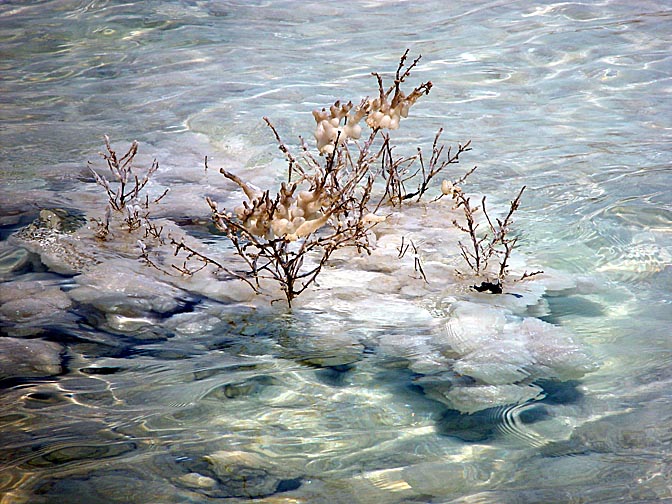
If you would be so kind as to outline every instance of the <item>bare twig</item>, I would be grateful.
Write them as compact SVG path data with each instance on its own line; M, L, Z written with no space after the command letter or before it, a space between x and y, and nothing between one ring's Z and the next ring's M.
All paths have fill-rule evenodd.
M468 245L458 242L463 258L471 270L477 275L486 274L490 261L493 256L499 257L499 266L495 274L496 283L485 281L477 290L499 293L502 289L502 285L509 273L508 266L511 254L519 238L509 236L513 214L519 208L522 195L526 187L524 185L515 198L510 204L508 212L503 220L498 218L493 222L486 207L486 196L482 198L480 207L471 207L469 198L459 190L454 196L457 208L462 208L466 224L461 224L456 220L452 221L454 225L469 236ZM488 225L488 230L484 233L478 233L479 225L474 217L477 212L481 212ZM527 274L519 280L532 276Z
M278 144L278 148L282 151L286 158L288 162L288 182L291 182L292 178L293 171L295 170L299 172L299 174L303 175L304 171L303 169L291 152L284 143L276 129L271 122L267 117L263 117L264 122L269 126L275 137Z
M519 281L523 281L529 278L531 278L537 275L542 274L545 272L542 270L535 270L537 271L529 272L529 274L526 270L521 277L516 280L517 282Z

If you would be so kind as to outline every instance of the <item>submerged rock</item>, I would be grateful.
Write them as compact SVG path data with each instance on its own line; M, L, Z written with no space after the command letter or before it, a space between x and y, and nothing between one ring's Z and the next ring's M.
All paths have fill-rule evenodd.
M147 313L168 314L178 312L187 304L196 299L180 289L143 274L142 265L118 259L110 261L81 275L76 278L77 287L71 290L68 294L79 303L90 305L103 312L124 315L128 317L135 317Z
M472 413L494 407L537 400L543 397L543 390L536 384L541 381L566 381L575 380L596 369L596 364L564 329L532 317L519 317L502 308L464 301L451 304L443 329L423 341L426 351L409 360L409 368L425 376L416 380L428 396L455 410L465 413Z
M481 385L452 387L443 394L439 386L428 389L429 396L447 404L452 408L463 413L473 413L502 405L513 404L519 404L543 397L543 390L538 386L531 384L502 384L498 385Z
M210 489L216 486L217 483L215 479L202 475L198 473L189 473L179 477L178 480L180 484L189 488L200 489Z
M0 380L12 378L42 377L60 374L62 372L61 359L62 347L56 343L37 339L24 339L8 337L0 337Z
M298 479L292 478L286 467L276 466L257 454L240 451L219 451L204 457L213 472L218 478L219 488L226 496L235 497L255 498L269 496L275 493L297 488L301 485Z
M283 390L280 387L281 381L269 375L260 375L238 382L228 383L217 388L208 393L205 398L220 400L246 398L259 395L266 389L270 387L276 387L279 391Z
M0 278L3 278L12 274L17 274L29 270L32 265L31 255L25 248L8 246L6 242L3 242L0 246Z
M58 208L41 210L39 216L33 223L18 231L11 237L11 241L40 256L41 261L52 271L56 273L71 275L81 271L92 264L96 264L100 262L91 251L87 251L73 233L86 223L86 219L77 212Z
M66 310L70 308L72 304L71 300L55 281L47 280L25 280L5 284L0 294L0 321L8 325L7 332L12 335L29 335L42 333L46 325L53 325L59 322L67 320L69 316Z

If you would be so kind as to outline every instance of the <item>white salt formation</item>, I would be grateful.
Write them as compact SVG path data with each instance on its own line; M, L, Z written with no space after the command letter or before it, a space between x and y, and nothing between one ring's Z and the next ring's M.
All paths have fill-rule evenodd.
M334 197L323 185L317 185L308 190L301 191L295 196L298 185L283 183L278 194L272 199L269 192L262 192L233 174L221 169L221 173L241 187L248 200L234 209L235 216L239 219L241 225L252 235L269 240L276 238L284 238L291 241L310 235L326 224L331 214L328 208L332 205Z
M372 99L365 99L352 112L353 106L352 102L344 104L337 100L329 109L314 110L313 115L317 125L314 134L317 144L318 151L322 154L331 155L335 150L337 145L341 145L351 139L355 140L361 138L362 128L359 123L364 118L367 125L373 130L387 129L392 130L398 129L401 119L408 117L410 107L415 104L421 96L428 93L432 85L430 81L414 89L407 97L397 86L392 101L387 100L391 90L386 93L381 88L379 97Z
M321 154L332 154L335 149L336 143L341 144L345 143L348 139L359 139L361 135L362 129L359 123L363 117L367 114L368 107L368 103L364 102L351 114L353 106L352 101L342 105L338 100L328 110L324 109L320 111L315 110L313 113L317 126L314 135L317 142L317 148Z
M131 165L139 147L136 141L124 156L118 157L106 137L105 160L113 176L113 184L92 169L96 182L105 189L108 199L106 216L85 215L74 219L67 211L43 210L37 222L14 236L18 244L39 255L49 270L77 276L67 294L58 290L51 303L58 307L81 306L96 312L92 319L101 329L148 339L165 335L167 326L182 327L181 314L205 298L266 305L270 298L254 297L265 292L267 283L276 282L273 302L281 290L290 308L295 297L307 291L297 306L335 314L364 328L359 331L329 333L321 326L310 332L321 335L308 345L297 345L319 356L311 361L319 366L354 364L369 346L406 363L427 395L456 411L471 413L498 406L523 403L543 397L542 381L574 381L593 369L595 365L564 330L529 315L543 315L547 285L520 260L509 257L517 239L506 237L524 187L509 207L508 216L502 221L486 214L484 197L469 202L461 187L473 169L457 180L443 179L437 199L422 205L420 198L441 170L458 162L458 156L437 144L441 131L437 132L430 156L392 159L391 151L372 147L375 139L387 145L388 137L378 132L395 129L420 97L430 91L432 82L424 82L407 95L399 88L419 58L405 68L406 53L402 57L392 86L386 90L378 73L378 97L363 99L359 106L337 101L327 110L315 111L317 149L321 156L312 156L306 147L300 160L292 155L268 120L289 165L288 177L277 192L264 191L223 168L218 171L242 190L246 199L230 213L206 196L215 227L228 238L229 249L209 251L206 244L180 230L173 221L149 217L168 190L152 200L145 194L150 176L159 170L155 160L141 178ZM49 311L51 304L16 306L8 299L0 308L0 317ZM416 161L422 178L416 192L405 191L412 178L403 171ZM319 290L307 290L329 262L331 273L320 277ZM372 131L367 142L357 143L362 133L362 119ZM397 330L406 324L414 327L403 338ZM421 337L417 325L427 326ZM243 288L231 287L236 279Z

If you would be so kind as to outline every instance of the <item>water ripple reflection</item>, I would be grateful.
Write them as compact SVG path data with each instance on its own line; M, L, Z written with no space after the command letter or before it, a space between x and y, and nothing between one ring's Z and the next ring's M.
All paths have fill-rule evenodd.
M379 0L299 3L295 0L130 2L49 0L38 2L0 1L0 86L2 93L0 180L0 503L198 503L219 501L273 503L375 503L670 502L672 348L669 339L672 272L670 52L670 6L663 0L529 3L498 0L398 2ZM255 298L243 287L195 278L181 284L159 281L130 255L108 257L94 274L55 273L37 254L6 238L46 208L66 209L72 215L93 216L100 203L85 162L96 157L103 133L120 142L138 138L144 162L160 161L155 190L172 189L159 214L200 239L210 234L204 194L215 195L230 208L238 196L215 171L203 171L203 156L266 187L277 184L284 161L261 118L270 116L288 145L301 133L310 138L312 109L372 93L371 71L393 71L405 48L424 57L409 79L434 81L428 101L420 101L395 141L400 149L426 148L441 125L448 143L472 141L473 150L449 177L477 163L468 191L486 195L493 213L501 211L524 183L528 187L511 229L518 239L513 269L545 270L533 282L516 282L504 296L473 292L473 282L454 275L460 261L449 205L409 205L404 218L392 216L369 259L340 255L290 312ZM412 266L396 257L401 236L416 239L429 281L421 282ZM209 242L216 253L231 254L220 237Z

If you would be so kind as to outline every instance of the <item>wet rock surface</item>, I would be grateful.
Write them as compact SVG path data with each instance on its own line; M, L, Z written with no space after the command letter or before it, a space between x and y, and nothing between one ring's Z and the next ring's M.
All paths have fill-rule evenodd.
M86 224L86 219L80 212L58 208L40 210L37 220L16 232L11 238L11 242L17 244L38 255L45 266L55 273L70 275L83 270L92 264L96 264L100 262L93 253L80 243L75 233L79 229Z
M181 311L191 303L196 302L198 298L189 294L182 290L143 274L144 265L112 260L75 278L76 285L69 293L70 297L79 303L89 305L94 307L102 312L124 315L131 317L149 313L165 315Z
M30 335L43 333L47 327L63 323L71 322L73 317L68 312L72 306L72 300L61 288L62 280L48 276L42 278L28 275L23 280L5 284L0 292L0 323L5 327L5 331L11 335Z
M272 495L274 493L298 488L301 484L298 478L285 478L281 476L289 476L291 471L276 465L253 453L236 451L219 451L203 457L218 480L220 491L231 497L241 497L254 498Z
M537 383L541 380L564 382L578 379L597 368L597 363L574 341L569 333L559 327L531 317L520 317L505 309L473 302L453 302L438 327L424 338L409 341L394 335L380 337L381 348L386 355L406 358L409 369L417 374L412 383L422 388L427 396L444 404L449 408L469 414L495 407L534 401L546 396Z
M60 374L62 370L62 357L63 347L56 343L39 339L30 339L7 337L0 337L0 380L12 378L46 377Z
M13 275L24 273L34 267L34 257L25 249L21 247L16 247L8 245L7 242L0 242L0 279L5 278L9 278Z

